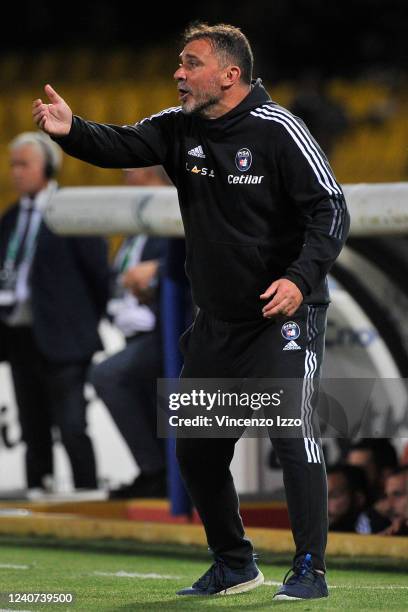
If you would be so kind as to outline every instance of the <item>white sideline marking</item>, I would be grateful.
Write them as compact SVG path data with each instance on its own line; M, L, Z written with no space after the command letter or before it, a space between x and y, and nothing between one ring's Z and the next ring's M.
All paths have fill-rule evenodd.
M403 585L357 585L331 585L329 582L328 586L329 590L335 588L346 589L350 589L354 588L357 590L362 589L379 590L408 589L408 584L407 586ZM264 581L264 586L281 586L283 582L275 581Z
M0 612L33 612L29 610L24 610L8 609L2 609L4 608L0 609Z
M182 578L181 576L167 575L163 575L155 573L142 573L134 572L132 573L123 571L113 572L109 572L96 571L92 572L96 575L105 576L128 577L131 578L154 579L178 579Z
M19 569L24 570L29 569L29 567L28 565L24 565L6 564L0 564L0 569ZM0 611L1 612L1 609Z
M332 585L328 584L329 591L331 588L350 589L354 589L358 590L362 589L379 590L391 590L402 589L404 590L408 589L408 586L400 585L375 585L371 586L367 585Z

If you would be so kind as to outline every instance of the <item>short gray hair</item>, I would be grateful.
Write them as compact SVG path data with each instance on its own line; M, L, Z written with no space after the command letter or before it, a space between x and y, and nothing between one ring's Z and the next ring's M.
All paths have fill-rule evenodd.
M31 132L27 131L20 134L11 141L8 148L13 151L23 146L28 145L36 146L38 150L42 153L46 163L50 165L54 173L58 172L62 163L62 152L60 147L48 136L42 132Z
M254 62L252 50L249 41L239 28L231 25L222 23L211 26L204 22L194 22L186 28L183 34L183 41L184 45L199 39L206 39L209 41L216 53L223 55L227 63L234 62L241 68L241 81L249 85L252 79L253 63Z

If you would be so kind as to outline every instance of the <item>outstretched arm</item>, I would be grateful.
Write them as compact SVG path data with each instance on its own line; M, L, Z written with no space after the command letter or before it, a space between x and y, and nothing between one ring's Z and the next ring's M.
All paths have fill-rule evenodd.
M62 148L65 152L74 157L101 167L110 168L130 168L164 164L168 154L168 143L172 140L169 134L169 124L174 116L173 109L144 120L133 126L119 126L92 122L73 115L71 109L64 100L50 85L45 85L45 91L51 103L46 105L40 98L33 102L33 118L38 127L51 136Z

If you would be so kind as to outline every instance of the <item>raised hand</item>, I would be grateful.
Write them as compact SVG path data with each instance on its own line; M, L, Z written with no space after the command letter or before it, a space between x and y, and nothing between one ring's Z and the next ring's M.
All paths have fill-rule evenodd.
M46 105L41 99L34 100L32 107L33 120L37 125L41 129L48 134L56 136L62 136L68 134L71 128L73 114L69 106L48 83L44 88L46 94L51 103Z

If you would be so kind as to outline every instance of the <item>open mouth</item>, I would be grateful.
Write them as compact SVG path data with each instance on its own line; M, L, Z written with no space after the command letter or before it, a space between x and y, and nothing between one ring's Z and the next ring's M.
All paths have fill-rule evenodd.
M184 102L191 93L190 91L184 88L178 88L179 98L180 100Z

